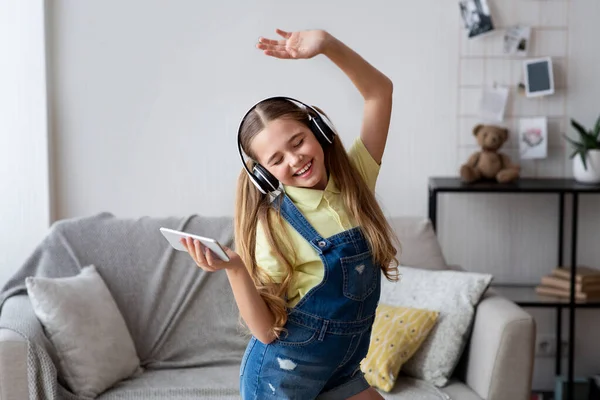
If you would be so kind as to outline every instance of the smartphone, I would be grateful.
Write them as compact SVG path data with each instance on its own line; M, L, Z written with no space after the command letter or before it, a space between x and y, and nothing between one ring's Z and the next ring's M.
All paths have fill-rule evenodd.
M230 260L220 243L214 239L188 233L167 228L161 227L160 230L163 235L168 241L174 249L181 251L187 251L179 239L190 237L190 238L199 240L202 245L203 246L209 249L222 261L229 262Z

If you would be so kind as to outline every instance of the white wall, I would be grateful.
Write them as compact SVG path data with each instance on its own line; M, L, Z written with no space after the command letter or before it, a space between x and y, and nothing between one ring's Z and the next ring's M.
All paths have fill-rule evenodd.
M50 219L48 171L46 91L46 82L44 48L44 5L42 0L2 0L0 4L0 287L29 254L46 232Z
M393 6L388 1L307 1L287 6L279 1L172 2L146 1L54 1L50 13L54 116L53 139L56 145L56 214L58 218L109 210L120 216L200 213L213 215L232 214L236 179L241 166L236 147L237 123L250 105L266 96L286 94L320 106L332 117L347 144L358 135L362 108L361 96L348 79L324 57L307 61L283 61L267 57L254 47L259 35L273 36L275 27L291 30L322 27L337 35L395 81L395 106L391 136L379 187L381 199L390 214L424 214L426 176L453 170L456 156L444 141L454 140L455 84L458 37L447 32L456 32L458 21L453 3L439 7L437 1L411 2L409 6ZM431 145L431 137L438 137L438 144ZM419 173L409 172L417 166Z
M266 57L253 47L259 35L272 36L276 27L291 30L319 27L334 33L394 80L395 102L390 136L377 191L387 215L427 215L427 177L434 175L455 175L473 147L468 134L474 121L463 109L473 104L464 75L466 57L472 56L470 73L480 74L480 86L491 82L496 72L514 84L513 64L497 54L498 35L476 43L465 41L456 1L304 1L301 5L276 1L223 1L219 2L169 1L98 1L54 0L48 8L49 33L48 42L54 202L53 219L110 211L119 216L204 214L209 215L232 215L235 183L240 167L235 141L238 120L252 103L269 95L286 94L320 106L333 118L346 144L359 133L362 100L347 78L323 57L307 61L283 61ZM534 282L556 265L556 201L550 196L444 196L440 205L440 239L449 261L475 271L493 272L499 282ZM596 72L600 61L597 48L599 6L597 0L497 0L491 3L500 27L519 22L538 26L534 33L535 52L559 52L558 78L563 80L562 92L555 98L558 104L512 102L510 119L532 112L553 116L550 158L525 165L525 176L570 175L570 165L560 134L569 130L567 120L570 115L589 125L597 117L600 80ZM580 310L577 373L588 374L598 371L597 312ZM597 228L600 217L596 207L598 196L581 199L580 262L598 266ZM541 358L536 365L535 388L553 387L553 361ZM537 319L540 333L554 333L554 313L530 309ZM514 153L514 143L507 144L507 151ZM583 326L595 328L584 333Z

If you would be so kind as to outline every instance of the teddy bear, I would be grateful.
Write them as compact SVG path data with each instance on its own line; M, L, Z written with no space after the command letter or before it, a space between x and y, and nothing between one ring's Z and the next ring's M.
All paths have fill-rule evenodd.
M466 163L461 166L460 175L463 181L467 183L471 183L482 179L493 180L502 183L512 182L519 178L520 170L520 166L512 163L508 156L498 151L508 138L508 129L499 126L482 124L478 124L473 128L473 133L476 138L481 150L472 154Z

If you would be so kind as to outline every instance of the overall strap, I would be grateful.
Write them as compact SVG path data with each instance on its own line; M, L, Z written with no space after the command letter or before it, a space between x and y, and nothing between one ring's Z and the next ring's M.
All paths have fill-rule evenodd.
M290 198L285 193L281 193L276 200L271 203L275 208L275 204L281 204L280 212L285 219L304 239L308 241L318 254L321 254L332 246L331 242L321 236L306 219L298 208L294 204ZM281 200L280 197L284 197Z

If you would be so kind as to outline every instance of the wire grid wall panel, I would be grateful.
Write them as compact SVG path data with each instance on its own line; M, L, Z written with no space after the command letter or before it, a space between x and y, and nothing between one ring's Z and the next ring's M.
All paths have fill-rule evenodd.
M509 128L510 138L500 150L510 156L512 161L521 164L521 177L552 177L564 176L570 171L567 167L569 151L562 135L567 132L568 124L566 99L569 44L569 10L570 0L488 0L495 31L472 38L468 38L468 33L461 21L459 31L460 39L457 100L457 171L473 152L480 149L472 132L475 125L484 121L479 117L479 103L483 88L496 85L510 88L503 121L496 124ZM523 82L523 60L551 56L554 78L555 94L529 99L518 91L518 85ZM548 149L546 159L519 159L518 127L520 118L546 117L548 124ZM531 27L531 32L527 55L504 54L503 45L506 29L516 25Z

